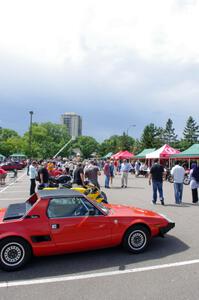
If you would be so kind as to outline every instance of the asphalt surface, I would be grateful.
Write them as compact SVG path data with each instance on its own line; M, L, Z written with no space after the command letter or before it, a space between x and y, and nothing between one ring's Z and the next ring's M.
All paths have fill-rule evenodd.
M9 299L51 299L104 299L187 299L193 300L199 298L199 253L198 249L199 243L199 205L191 204L191 192L189 186L184 186L183 206L174 205L173 185L164 181L165 206L151 204L152 194L152 189L148 184L148 180L144 178L136 178L132 175L129 176L128 189L120 189L120 178L118 174L114 179L113 186L110 190L102 188L107 194L110 203L125 204L152 210L165 214L176 223L176 227L169 232L165 238L154 238L149 247L144 253L137 255L129 254L121 248L108 249L50 257L34 258L23 270L15 272L5 272L0 270L0 300ZM10 203L23 202L28 198L29 190L29 179L24 171L20 171L16 183L13 178L8 177L6 186L0 187L0 207L7 207ZM103 176L100 181L103 185Z

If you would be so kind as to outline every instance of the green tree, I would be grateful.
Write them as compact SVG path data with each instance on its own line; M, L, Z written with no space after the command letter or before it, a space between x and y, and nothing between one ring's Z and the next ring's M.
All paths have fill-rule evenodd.
M111 136L110 138L105 140L100 144L99 151L101 156L103 156L107 154L108 152L112 152L115 153L121 150L124 150L133 151L134 147L135 140L131 137L123 133L123 135L122 136L116 135Z
M166 126L163 133L164 143L165 145L165 143L171 145L171 146L175 146L177 142L177 135L175 133L175 129L173 127L173 121L169 118L167 121Z
M75 142L73 142L73 147L75 148L79 148L81 151L84 158L88 158L91 157L92 153L97 153L98 151L99 145L97 141L92 137L88 136L79 136Z
M21 152L22 148L21 142L21 138L18 133L14 130L5 128L0 128L0 153L6 156L8 156L14 153L15 152Z
M184 142L187 146L188 147L192 145L193 144L198 142L199 132L199 127L194 119L190 116L189 115L188 121L187 119L186 125L183 132L184 138Z
M148 125L144 128L141 138L141 143L143 147L143 149L146 148L159 148L157 147L161 146L162 140L162 129L157 127L152 123Z
M32 154L31 156L35 158L50 158L54 156L64 144L66 144L69 139L70 139L65 126L49 122L47 123L40 123L42 124L33 123L32 128ZM30 155L29 150L29 131L24 134L23 141L24 149L25 153L29 156ZM68 149L66 149L59 155L65 156L69 155L68 154Z

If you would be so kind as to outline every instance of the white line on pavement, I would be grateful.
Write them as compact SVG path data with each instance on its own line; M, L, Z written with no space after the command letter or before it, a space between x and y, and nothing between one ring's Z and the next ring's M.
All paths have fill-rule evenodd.
M1 194L3 192L11 186L15 184L15 183L26 175L26 173L25 173L18 178L17 179L16 181L11 183L7 186L1 190L0 191Z
M51 283L62 282L78 280L88 279L111 276L128 274L155 270L164 269L173 267L177 267L195 264L199 264L199 259L194 260L186 261L185 261L167 264L151 266L147 267L136 268L127 270L121 270L98 273L94 273L82 275L70 276L55 277L42 279L26 280L22 281L4 282L0 283L0 288L4 288L22 286L31 285L42 284Z

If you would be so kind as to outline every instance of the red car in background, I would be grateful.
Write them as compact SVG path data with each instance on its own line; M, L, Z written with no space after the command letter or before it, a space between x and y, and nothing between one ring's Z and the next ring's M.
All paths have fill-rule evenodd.
M21 170L25 167L24 163L18 162L9 162L2 164L1 167L2 168L7 171L17 170Z
M154 212L133 207L122 205L101 204L87 199L85 195L70 189L58 189L56 190L40 190L34 194L24 203L11 204L8 208L0 209L0 267L5 270L10 271L22 268L29 260L33 256L43 256L91 250L122 245L127 250L133 253L139 253L145 250L154 236L162 236L175 226L175 223L171 221L164 216Z

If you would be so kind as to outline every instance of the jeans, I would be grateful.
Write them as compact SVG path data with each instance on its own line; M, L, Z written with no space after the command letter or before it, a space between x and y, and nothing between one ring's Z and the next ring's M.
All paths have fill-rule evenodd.
M30 195L34 194L35 193L36 181L35 179L30 179L31 184L30 187Z
M163 193L163 191L162 187L163 183L159 181L154 180L152 181L153 185L153 202L156 203L157 199L157 190L159 193L159 197L161 202L165 201L164 200Z
M110 177L110 176L105 175L105 187L109 187Z
M180 204L182 201L183 185L183 183L174 183L174 187L175 201L176 204Z

